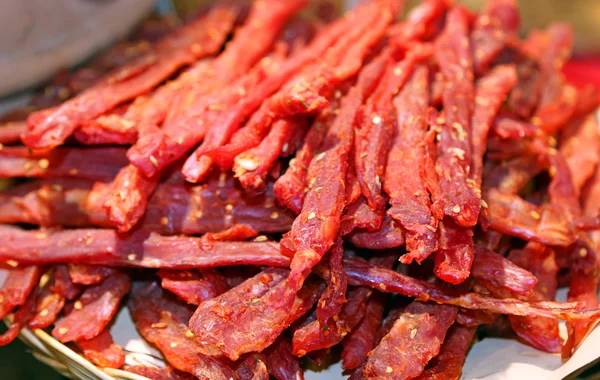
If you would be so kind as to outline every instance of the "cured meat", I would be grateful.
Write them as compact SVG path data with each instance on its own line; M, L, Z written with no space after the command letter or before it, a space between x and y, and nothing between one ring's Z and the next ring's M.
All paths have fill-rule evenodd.
M55 265L55 268L53 282L49 287L51 291L56 293L68 300L72 300L79 296L83 292L84 288L83 286L73 283L72 279L71 279L67 265L63 264Z
M116 269L107 267L94 265L72 263L68 264L70 280L75 284L90 285L99 284L107 278L111 276L116 273Z
M532 138L540 135L541 131L534 125L524 121L511 114L500 113L492 125L490 130L490 134L497 136L503 139L511 139Z
M340 235L344 236L356 229L365 229L369 231L377 231L380 229L385 217L383 210L379 210L373 211L368 205L364 197L360 196L356 201L350 204L345 212L342 216L340 222Z
M38 266L21 266L10 270L0 291L0 316L2 319L12 312L16 308L25 304L28 298L28 297L37 286L43 271L42 267ZM35 307L35 298L32 302Z
M227 380L231 379L240 380L252 378L268 380L268 374L263 362L259 358L249 357L234 363L220 356L213 356L202 354L206 349L201 339L193 335L188 328L188 322L194 310L183 304L177 302L175 298L162 289L157 283L149 282L134 283L128 306L135 324L140 334L159 349L171 365L178 370L192 374L198 378L207 379Z
M444 109L444 122L441 127L440 139L438 143L438 155L436 165L436 170L439 179L440 199L434 199L435 207L443 210L446 215L452 217L459 226L466 227L474 226L478 219L480 207L480 200L475 187L468 182L472 155L471 141L472 137L472 121L475 93L471 52L468 34L468 17L467 12L464 8L456 7L449 12L444 32L437 41L435 56L444 77L443 103Z
M285 335L281 335L276 341L263 351L264 355L263 355L269 374L279 380L304 380L304 374L300 366L299 360L292 352L292 346L289 339Z
M485 179L483 185L488 188L493 188L502 193L511 194L515 195L525 188L528 182L541 172L545 165L539 161L537 157L533 156L524 156L512 159L490 169L485 174Z
M0 252L0 260L18 260L22 263L80 263L111 266L128 266L146 268L180 269L195 268L209 268L230 265L248 265L289 266L290 259L281 254L278 244L271 242L215 242L208 244L200 238L180 237L166 237L141 231L127 236L120 236L114 230L84 229L50 232L27 231L4 226L0 231L1 238L11 244L5 244Z
M21 134L25 132L27 128L27 124L23 121L24 122L10 122L6 124L0 125L0 144L7 145L16 143L20 141Z
M596 115L591 114L583 118L578 118L570 122L565 128L562 135L559 152L565 159L569 168L573 185L578 196L588 179L593 175L600 159L600 139L599 128Z
M22 138L24 143L31 148L53 148L63 143L81 124L98 116L112 109L117 105L147 92L174 73L183 66L188 65L205 56L213 54L221 47L229 31L237 18L240 8L233 3L225 2L212 8L208 14L176 32L165 37L146 53L127 65L105 76L95 85L58 107L48 116L35 113L28 118L30 129Z
M53 277L50 281L41 288L37 296L34 313L31 318L27 323L27 327L34 329L42 329L49 326L55 322L65 303L65 297L52 291L52 282L55 281Z
M12 342L19 334L21 330L27 326L27 324L34 314L35 312L36 299L40 288L34 288L26 297L23 303L15 313L12 323L4 334L0 335L0 346L4 346Z
M437 277L451 284L459 284L465 281L469 277L474 257L473 249L474 245L473 240L473 230L459 226L450 217L446 217L439 223L439 250L435 252L434 257L435 266L434 272Z
M405 244L405 233L402 227L388 215L386 215L380 229L375 231L361 230L354 230L349 236L350 242L357 247L376 250L380 250L399 247Z
M397 132L388 157L383 188L390 197L391 208L387 212L406 229L406 242L408 253L401 258L402 263L410 263L415 259L420 263L437 249L437 220L432 216L429 190L420 178L425 169L426 152L423 143L427 129L427 121L425 115L429 100L428 71L425 66L418 66L404 87L394 99L397 117Z
M462 373L462 369L466 356L468 350L474 337L475 332L475 328L471 327L465 327L455 324L448 330L444 341L437 356L431 359L423 373L416 378L420 380L434 380L459 379Z
M190 330L209 347L213 346L230 359L237 360L240 355L249 352L260 352L274 342L281 332L309 310L317 300L320 293L323 288L318 281L310 280L305 285L295 296L293 303L286 308L277 307L278 298L286 284L285 278L290 271L280 268L269 268L220 296L202 303L198 308L190 321Z
M498 254L478 246L475 246L475 258L471 272L473 277L487 281L493 284L494 286L503 288L517 294L526 295L536 286L538 281L535 275L520 267L514 264L509 260Z
M105 181L110 180L117 174L121 167L128 165L123 148L60 148L47 153L35 151L20 147L5 147L0 152L0 178L19 177L44 178L53 177L78 178Z
M123 369L128 372L129 372L146 377L153 380L194 380L198 378L190 374L183 372L179 371L168 365L162 368L152 367L146 366L136 365L134 366L128 366Z
M183 271L163 270L159 270L157 274L161 279L161 286L165 289L170 291L189 304L198 305L206 300L214 298L228 290L228 286L224 277L215 270L205 269L198 272L190 270Z
M341 356L342 360L342 368L345 370L354 369L360 367L367 358L369 353L376 345L377 332L381 327L387 296L377 291L369 300L366 306L365 315L359 323L342 342L343 348Z
M83 352L84 356L95 365L102 368L121 368L125 361L125 353L121 347L115 344L114 344L112 336L108 330L105 330L97 336L91 339L77 341L76 344Z
M116 312L121 300L130 291L130 280L128 275L121 273L117 273L108 278L100 284L88 287L79 298L75 305L75 309L65 317L56 323L52 333L52 335L64 343L73 341L88 340L98 336L112 319Z
M329 252L329 271L330 275L326 289L322 294L317 304L316 313L320 326L327 326L330 319L337 315L341 310L346 300L345 296L347 287L347 278L342 267L342 262L344 251L341 239L339 239Z
M430 304L415 301L408 306L406 310L394 324L391 330L372 352L362 370L367 377L371 377L395 379L408 379L416 377L423 372L427 363L438 354L448 328L453 324L457 314L457 308L451 306Z

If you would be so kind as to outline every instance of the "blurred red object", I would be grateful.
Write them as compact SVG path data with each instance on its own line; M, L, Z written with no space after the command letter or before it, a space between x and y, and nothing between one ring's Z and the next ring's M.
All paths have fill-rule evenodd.
M593 84L598 89L600 89L600 55L588 55L584 56L574 57L564 68L564 73L568 81L578 87L583 87L589 84Z

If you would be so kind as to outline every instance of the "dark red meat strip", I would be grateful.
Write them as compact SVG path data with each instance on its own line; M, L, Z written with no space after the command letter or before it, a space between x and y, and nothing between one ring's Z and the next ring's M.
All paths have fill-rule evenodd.
M153 380L194 380L198 378L190 374L180 371L179 371L168 365L163 368L152 367L146 366L137 365L135 366L129 366L124 368L125 371L129 372L146 377Z
M165 270L160 270L157 274L161 279L161 286L165 289L170 291L189 304L198 305L204 301L215 297L228 290L228 286L223 276L214 269L204 269L199 272L190 270L181 271Z
M490 65L498 56L508 43L517 38L520 25L520 19L515 1L513 0L489 0L480 15L476 18L471 36L473 48L475 73L480 74L484 73Z
M380 229L375 231L363 230L354 230L349 236L349 240L355 247L377 250L379 250L399 247L405 244L405 231L399 224L388 215L386 215Z
M345 179L348 166L348 161L353 139L353 128L358 108L363 101L374 89L385 68L387 57L384 55L376 59L365 67L359 76L357 83L342 100L340 112L326 136L323 151L312 160L308 173L309 183L313 182L309 189L301 212L294 222L291 231L283 237L282 244L291 250L290 254L294 256L291 266L292 270L287 280L286 294L283 299L290 299L299 289L312 268L317 264L332 245L338 234L341 216L345 205Z
M283 334L278 337L276 341L263 351L265 363L270 374L278 380L304 380L304 373L300 366L299 360L292 352L292 346L289 338Z
M83 286L73 283L73 282L69 274L69 270L66 264L60 264L55 267L54 278L54 282L50 286L50 290L60 295L68 300L72 300L77 297L83 292L84 288Z
M327 287L321 296L317 304L316 313L319 324L323 326L328 325L329 320L340 312L346 300L345 296L347 287L347 278L342 267L342 260L344 255L344 251L341 239L338 240L329 252L329 275Z
M491 127L489 133L502 139L512 139L516 140L524 138L532 138L540 135L541 131L537 127L530 123L523 121L514 115L500 112Z
M24 305L29 295L37 285L43 272L42 268L38 266L21 266L10 270L0 291L0 316L2 319L12 312L16 307ZM35 307L35 299L33 302Z
M468 14L464 8L456 7L450 11L443 34L437 41L435 55L444 78L443 102L444 108L444 122L441 127L440 139L438 143L439 154L437 158L436 169L439 179L441 199L434 199L437 208L443 209L445 214L453 218L459 226L470 227L477 223L480 207L479 195L473 185L469 183L469 169L472 159L471 139L472 135L472 118L475 95L471 51L468 34Z
M130 291L130 280L128 275L121 273L117 273L100 284L88 287L75 304L75 309L65 317L55 324L52 334L63 343L67 342L92 339L100 334L111 320L116 313L121 300Z
M521 156L502 163L486 171L483 186L490 188L495 188L497 191L508 194L517 194L525 188L529 181L542 171L544 165L534 156Z
M494 286L503 288L517 294L526 295L535 287L538 281L535 275L524 269L514 264L509 260L494 252L478 246L475 246L475 259L470 273L473 277L487 281L493 284Z
M248 265L289 266L290 259L281 254L278 244L271 242L216 242L208 244L200 238L182 237L165 237L141 231L127 236L120 236L114 230L84 229L62 231L51 233L35 231L24 231L16 228L2 227L0 233L2 240L7 242L0 251L0 260L18 260L23 263L81 263L112 266L129 266L147 268L182 269L193 268L207 268L231 265Z
M23 303L15 313L12 323L4 334L0 335L0 346L4 346L12 342L19 334L22 329L26 327L29 320L34 316L37 296L39 292L39 288L34 288L27 296Z
M107 278L111 276L116 273L116 269L97 265L92 265L72 263L68 265L71 281L75 284L90 285L99 284Z
M36 300L35 310L33 315L26 325L32 329L42 329L49 326L55 322L65 303L65 297L52 291L52 284L55 280L53 278L45 285L40 290Z
M20 122L10 122L6 124L0 125L0 143L5 145L12 144L19 142L21 134L25 132L27 128L27 123L24 121Z
M457 314L457 308L451 306L430 304L414 301L408 306L406 310L395 323L391 330L374 350L369 357L363 369L361 369L367 377L375 377L383 379L408 379L413 378L421 374L429 360L437 355L443 342L449 327L453 324Z
M458 380L462 373L463 366L467 353L475 334L475 328L471 327L466 327L455 324L448 330L445 338L438 355L431 359L423 373L415 379L422 380Z
M119 345L114 344L112 336L108 330L105 330L97 336L91 339L77 341L76 344L83 352L84 356L95 365L102 368L121 368L125 361L125 353Z
M293 322L307 312L317 300L323 286L317 281L308 281L304 287L297 293L292 304L287 308L277 307L282 288L286 286L286 277L290 271L285 269L271 268L262 272L229 291L214 299L203 302L198 308L190 321L190 328L195 335L209 346L214 346L230 359L235 360L243 353L261 351L274 342L279 334Z
M434 257L435 265L434 272L437 277L449 283L456 284L460 284L469 277L474 257L473 249L474 245L473 240L473 230L462 227L456 224L453 219L446 217L439 223L439 249L435 252Z
M123 148L63 148L44 153L33 151L20 147L5 147L0 152L0 178L19 177L39 177L43 178L56 177L79 178L93 180L111 180L123 166L127 165L127 159Z
M556 293L558 268L556 264L554 251L538 243L529 242L523 250L512 250L509 255L508 258L516 264L524 268L529 270L538 278L538 282L532 293L528 298L534 300L554 300ZM557 353L561 351L562 340L559 335L558 323L555 319L539 317L515 316L508 317L511 326L515 333L523 340L532 346L540 350L553 353Z
M250 377L247 372L256 366L257 372L253 374L258 379L268 379L268 374L262 362L252 357L243 359L236 363L230 361L220 356L211 356L203 354L205 346L200 338L194 336L188 329L188 322L194 310L178 302L175 297L169 294L156 283L134 283L128 306L135 324L139 332L146 340L155 345L162 353L170 364L178 370L192 374L197 377L203 379L230 380L228 379L243 380Z
M365 315L359 323L342 342L343 349L341 356L342 360L342 368L345 370L354 369L360 367L367 358L368 353L375 347L376 341L377 333L381 326L387 298L383 293L376 292L369 300L366 306Z
M181 67L192 63L202 57L213 54L221 47L229 31L232 27L241 8L230 2L225 2L211 9L208 14L176 32L168 35L159 42L148 52L129 64L107 75L95 85L60 106L49 115L41 120L35 112L28 120L31 129L22 137L25 144L32 148L52 148L63 143L79 125L100 115L122 103L148 91L174 73Z
M347 209L340 219L340 235L344 236L350 233L355 229L365 229L369 231L377 231L380 229L385 217L384 210L373 210L369 207L365 198L360 196L356 201L348 205ZM347 188L353 185L348 183Z
M406 232L406 241L408 253L401 258L402 263L410 263L415 260L420 263L437 249L437 221L433 216L431 210L431 203L428 189L421 179L422 174L425 170L424 165L426 153L423 143L428 126L425 114L429 102L428 69L424 66L418 66L409 80L394 100L397 116L397 132L391 149L388 158L383 188L390 197L391 208L387 211L395 220L402 224Z
M469 310L461 309L458 313L456 321L459 324L466 327L477 327L481 325L489 324L493 324L497 319L498 315L490 313L480 310Z

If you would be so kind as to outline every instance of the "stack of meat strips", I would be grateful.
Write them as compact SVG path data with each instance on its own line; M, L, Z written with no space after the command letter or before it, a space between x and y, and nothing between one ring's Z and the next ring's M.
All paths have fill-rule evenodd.
M399 22L402 0L369 0L330 24L297 15L306 0L256 0L249 4L221 0L179 29L156 21L77 72L64 74L33 100L32 107L9 115L11 123L0 129L0 177L16 179L0 196L0 259L11 269L0 293L0 317L11 315L12 326L0 338L1 345L11 342L22 328L46 329L100 367L123 368L125 356L107 328L121 304L126 304L141 336L160 350L170 365L163 369L131 365L124 369L154 379L302 379L301 359L321 363L338 354L352 379L457 379L472 341L487 336L513 337L540 350L570 357L600 315L598 304L598 254L600 250L600 135L595 113L599 98L594 88L574 88L561 74L574 42L570 28L557 23L518 40L519 17L514 0L489 0L479 15L447 0L425 0ZM558 287L568 287L568 302L553 302ZM559 337L558 320L567 320L568 339Z

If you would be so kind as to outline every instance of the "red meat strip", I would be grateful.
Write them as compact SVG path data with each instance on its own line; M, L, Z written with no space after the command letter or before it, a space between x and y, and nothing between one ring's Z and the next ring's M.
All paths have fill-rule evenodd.
M304 380L304 375L303 370L301 369L299 360L292 352L292 346L289 338L283 334L278 337L276 341L263 351L265 363L270 374L278 380Z
M233 169L235 176L239 178L240 182L246 191L251 194L259 194L266 191L266 186L265 179L269 170L282 153L285 144L288 144L298 129L303 129L306 122L304 118L287 118L276 121L269 132L258 146L240 154L235 159Z
M366 306L365 315L359 323L342 342L343 348L341 356L342 360L342 368L346 370L358 368L364 363L368 356L368 353L376 346L376 341L377 333L381 327L387 296L377 291L369 300Z
M0 335L0 346L4 346L10 344L15 339L16 339L22 329L26 327L29 320L34 316L37 296L39 292L39 288L34 288L26 297L23 303L15 313L12 323L4 334Z
M481 74L486 72L492 62L497 58L508 43L517 38L520 25L520 19L515 1L513 0L489 0L480 15L476 18L471 36L474 55L474 66L476 74Z
M437 221L433 216L431 210L431 203L428 189L421 179L426 157L426 152L423 143L428 126L425 114L429 102L428 69L424 66L418 66L409 80L394 100L397 116L397 132L388 156L383 188L390 197L391 208L387 212L406 229L406 242L408 253L401 258L402 263L410 263L415 260L420 263L437 249Z
M347 288L347 278L342 267L342 260L344 255L344 251L341 239L338 240L329 252L329 275L327 287L321 296L317 304L316 313L319 324L323 326L328 325L329 320L340 312L346 300L345 296Z
M32 148L52 148L63 143L81 124L98 116L112 109L116 106L150 90L182 67L190 64L202 57L216 53L224 42L240 11L240 7L230 2L225 2L212 8L206 16L165 37L144 55L104 77L95 85L58 107L49 116L41 118L36 112L29 117L28 122L30 129L23 137L24 144Z
M475 250L475 259L470 273L473 277L487 281L498 287L506 289L516 294L527 295L536 285L538 281L535 275L513 263L511 261L496 253L476 245Z
M539 65L534 60L521 57L517 64L518 83L509 96L508 102L509 110L523 119L528 120L532 115L539 101L542 83Z
M349 284L355 286L366 286L380 290L386 288L385 292L401 294L406 296L419 298L423 301L429 301L461 307L466 309L485 310L492 313L527 316L541 316L553 318L576 320L582 320L592 318L599 318L600 310L596 309L581 310L582 304L575 302L562 303L546 301L522 301L510 298L500 299L483 296L476 293L459 293L454 290L445 289L428 282L405 276L397 272L376 266L359 259L344 259L344 269L349 278Z
M248 357L235 363L220 356L211 356L203 354L205 346L200 338L194 336L188 329L188 322L194 312L188 306L177 302L176 298L164 290L156 283L134 283L128 306L139 334L158 348L173 367L180 371L190 373L199 378L204 379L229 380L230 379L241 380L249 378L262 379L268 379L268 374L263 362L255 357Z
M562 216L545 206L540 207L525 201L521 198L515 195L509 194L503 194L495 189L490 189L485 192L484 198L488 206L489 214L490 227L505 234L521 238L525 240L538 242L549 245L560 246L567 246L575 241L575 237L571 231L569 226Z
M18 267L10 270L0 291L0 316L2 319L12 312L16 308L25 304L28 297L37 286L44 269L38 266L25 266L23 267ZM35 299L33 302L35 307Z
M128 275L121 273L117 273L100 284L88 287L75 304L75 309L65 317L56 323L54 328L52 334L63 343L67 342L92 339L100 334L112 319L116 313L121 300L130 291L130 279Z
M69 270L66 264L60 264L55 267L54 278L54 282L50 286L50 290L60 295L68 300L72 300L79 296L84 290L83 286L73 283L69 273Z
M198 378L190 374L183 372L179 371L168 365L163 368L152 367L146 366L137 365L135 366L129 366L124 368L125 371L133 373L142 376L146 377L153 380L194 380Z
M529 298L533 300L554 300L556 293L558 268L556 264L554 251L538 243L529 242L523 250L512 250L509 255L508 258L516 264L530 271L538 278L538 282ZM513 331L523 340L532 346L538 349L546 352L557 353L561 351L562 340L559 335L558 323L555 319L539 317L515 316L509 316L508 318Z
M488 188L494 188L501 193L512 194L517 194L524 189L528 182L541 172L544 165L534 156L521 156L504 162L499 165L489 169L485 174L484 186Z
M20 136L27 130L27 125L25 121L21 122L10 122L6 124L0 125L0 143L5 145L12 144L16 143L20 141Z
M354 230L349 236L349 241L358 248L364 248L368 249L379 250L399 247L405 244L405 233L403 228L394 220L388 215L386 215L380 229L375 231L363 230Z
M393 32L394 27L390 28L390 32L394 37L393 41L401 46L415 40L430 40L440 32L447 9L450 4L447 0L427 0L422 2L411 10L406 17L406 22L402 24L398 24L397 35Z
M119 345L114 344L112 336L108 330L105 330L97 336L91 339L77 341L76 344L83 352L84 356L95 365L102 368L121 368L125 361L125 353Z
M577 101L573 115L575 117L585 116L595 111L598 107L600 103L600 96L599 89L594 85L590 83L586 83L582 88L578 88Z
M383 35L397 9L396 4L388 3L368 2L364 6L356 8L340 22L344 23L352 21L352 25L332 48L326 49L331 43L325 45L327 34L322 39L318 38L297 57L284 64L276 76L264 83L264 88L258 88L255 95L236 106L247 112L258 108L261 93L271 94L286 81L287 82L277 93L270 97L252 117L243 129L237 131L228 145L218 146L212 140L200 147L184 167L184 174L190 173L198 164L204 169L200 172L195 172L193 176L186 175L186 179L196 181L200 179L213 161L222 168L230 168L236 155L258 144L265 131L271 124L275 115L282 117L300 113L308 113L317 111L328 105L326 97L338 85L358 72L368 51ZM242 115L235 111L228 119L232 121L226 124L229 130L236 130ZM295 77L288 81L290 75L297 72L303 65L320 58L320 62L303 68ZM338 25L333 25L330 30L337 32ZM336 70L331 70L331 65L336 65ZM358 16L357 21L352 19ZM203 156L209 157L203 160Z
M285 269L271 268L262 272L220 296L202 303L198 308L190 321L190 328L195 335L209 346L214 346L230 359L235 360L243 353L261 351L273 343L276 339L290 324L303 315L313 306L323 288L318 281L308 281L301 291L297 293L292 305L288 308L277 307L282 288L286 286L286 277L290 271Z
M69 271L69 275L71 279L74 284L91 285L99 284L107 278L115 274L117 270L116 269L103 266L73 263L68 264Z
M596 115L593 114L583 118L578 118L568 123L562 133L559 152L565 159L570 170L572 183L578 196L583 186L594 173L600 159L600 139L599 128Z
M487 136L497 114L512 88L517 84L517 74L514 65L500 65L495 67L491 70L476 83L475 100L475 105L472 120L472 134L471 138L472 146L472 162L470 171L471 177L476 183L476 190L481 190L481 186L483 173L483 161L487 143Z
M443 35L438 39L435 55L443 75L445 84L443 92L444 122L441 127L440 140L438 144L439 154L436 165L436 169L439 179L441 199L434 199L437 208L443 209L445 214L453 218L459 226L470 227L477 223L480 207L479 195L473 185L468 182L469 176L469 170L472 160L471 140L472 136L472 118L475 95L471 54L471 48L468 35L468 14L464 8L457 7L450 10Z
M473 340L476 328L470 327L466 327L455 324L448 330L445 338L438 355L431 359L423 373L415 378L421 380L442 380L459 379L462 373L463 366L467 352Z
M284 300L293 299L293 295L301 288L303 281L332 245L337 237L339 231L341 215L345 207L345 180L350 152L353 141L353 128L358 108L366 97L373 91L385 68L387 57L384 55L376 59L365 67L359 76L357 83L342 100L340 112L326 136L322 152L313 159L310 165L308 175L310 186L301 212L294 222L291 231L282 237L282 245L289 247L293 258L290 275L286 281L287 285Z
M577 93L574 87L567 84L562 73L562 68L570 56L572 49L574 36L571 27L563 24L553 24L548 29L546 35L546 45L540 57L541 75L540 73L541 93L539 104L531 121L540 127L546 134L551 134L563 125L573 115L577 98Z
M161 286L165 289L170 291L189 304L198 305L206 300L214 298L227 290L228 286L224 278L216 270L204 269L199 272L190 270L183 271L163 270L159 270L157 274L161 279ZM217 282L212 281L217 280Z
M342 216L340 222L340 235L344 236L350 233L355 229L366 229L369 231L377 231L380 229L385 217L385 214L383 210L373 210L369 207L365 198L360 196L356 201L350 204L345 212ZM347 182L347 189L353 185Z
M477 327L481 325L489 324L493 324L497 319L498 315L490 313L480 310L467 310L461 309L458 313L456 321L459 324L466 327Z
M495 136L497 136L503 139L512 139L516 140L524 138L532 138L540 135L541 131L534 125L524 121L513 115L500 112L491 127L489 133Z
M28 322L27 326L32 329L42 329L49 326L55 322L65 303L65 297L52 291L52 284L55 280L53 279L45 285L41 289L37 297L34 314Z
M0 252L0 260L18 260L23 263L81 263L112 266L130 266L134 267L172 269L207 268L231 265L246 265L289 266L290 259L281 254L279 245L273 242L216 242L208 244L202 238L180 237L166 237L141 231L127 236L120 236L114 230L84 229L62 231L51 233L35 231L25 231L10 227L1 227L0 236L7 243Z
M123 148L63 148L54 150L48 153L42 153L19 147L5 147L0 152L0 178L21 177L60 177L79 178L93 180L111 180L123 166L127 165L127 159Z
M438 354L447 331L454 322L457 314L457 308L451 306L430 304L414 301L408 306L406 310L394 324L390 332L385 336L377 347L373 350L362 370L367 377L375 377L383 379L408 379L416 377L423 372L427 363Z
M469 277L474 257L473 249L474 245L473 240L473 232L471 229L462 227L456 224L453 219L446 217L439 223L439 249L435 252L434 257L435 265L434 272L437 277L451 284L459 284L465 281Z

